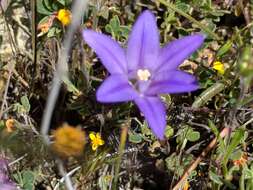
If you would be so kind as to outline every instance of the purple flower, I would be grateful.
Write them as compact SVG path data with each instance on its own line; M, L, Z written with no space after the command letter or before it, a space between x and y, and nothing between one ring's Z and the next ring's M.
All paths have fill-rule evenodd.
M15 184L16 183L14 183L9 179L8 172L8 165L6 160L0 158L0 190L17 190L17 188Z
M155 16L148 10L141 14L134 25L128 41L128 45L125 51L118 43L109 37L91 30L83 30L83 39L93 48L110 75L99 88L96 94L98 102L108 103L128 101L134 101L145 117L150 127L154 133L159 139L163 139L166 125L166 110L164 105L159 96L160 94L190 92L199 88L195 77L187 73L178 70L178 66L188 57L201 46L204 40L204 36L200 34L191 35L172 42L160 49L159 34L156 24Z

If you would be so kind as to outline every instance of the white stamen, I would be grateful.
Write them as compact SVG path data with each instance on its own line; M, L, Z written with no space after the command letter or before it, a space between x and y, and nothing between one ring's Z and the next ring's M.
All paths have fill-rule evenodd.
M148 69L139 69L137 72L137 76L139 80L144 81L148 81L151 75L151 74Z

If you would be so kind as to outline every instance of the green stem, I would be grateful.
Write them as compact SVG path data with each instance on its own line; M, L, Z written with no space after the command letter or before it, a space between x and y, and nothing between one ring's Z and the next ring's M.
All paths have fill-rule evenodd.
M195 100L192 105L192 108L198 108L202 106L210 100L216 95L221 92L221 91L225 89L225 87L226 87L224 83L220 82L217 82L210 87L203 91Z
M120 169L120 165L124 151L127 138L128 130L128 125L125 125L122 129L121 133L119 149L118 150L118 155L119 153L117 160L116 159L115 170L115 176L113 181L113 185L112 189L115 190L117 190L117 186L119 175Z
M159 0L157 1L166 6L173 11L174 11L184 17L190 21L195 24L202 30L214 39L219 40L220 40L220 38L206 26L201 23L186 13L176 7L171 3L169 3L164 0Z
M244 184L245 180L245 168L243 167L241 175L239 182L239 189L241 190L245 190L245 182Z

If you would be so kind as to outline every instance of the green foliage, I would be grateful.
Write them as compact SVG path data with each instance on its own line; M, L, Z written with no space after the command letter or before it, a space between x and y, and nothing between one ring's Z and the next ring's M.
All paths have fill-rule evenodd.
M173 154L166 158L165 160L167 169L170 171L172 171L175 175L177 177L182 176L183 172L184 172L185 168L187 168L192 161L193 157L192 155L186 155L182 158L180 158L180 156L175 154L174 152Z
M20 100L20 103L18 103L14 104L14 111L16 111L21 114L24 113L28 113L30 110L30 104L28 99L27 96L22 96Z
M129 133L129 141L133 143L141 143L143 139L142 140L142 135L137 133Z
M114 39L120 40L121 38L126 39L129 33L130 29L128 26L124 26L120 24L120 21L118 16L116 15L108 22L110 23L105 26L105 28L106 32L110 33Z
M174 131L173 127L172 127L168 125L167 124L165 131L165 137L168 138L172 137L174 135Z
M15 178L21 187L22 189L29 190L35 190L35 182L37 175L35 172L28 170L24 170L14 175Z
M228 146L227 146L225 151L222 165L223 165L224 172L226 175L227 171L227 166L226 166L228 162L228 161L231 156L233 152L240 143L242 143L242 141L244 137L244 129L240 128L238 129L234 132L233 137L231 140L231 141Z
M194 131L190 126L186 126L183 128L178 130L177 135L178 135L176 141L177 139L177 143L182 144L186 144L187 140L191 142L193 142L198 141L200 137L200 133L198 131Z

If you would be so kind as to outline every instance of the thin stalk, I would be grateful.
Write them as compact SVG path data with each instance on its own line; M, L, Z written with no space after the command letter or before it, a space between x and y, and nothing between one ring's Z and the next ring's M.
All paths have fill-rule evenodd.
M34 66L33 64L33 73L34 75L38 72L36 72L37 64L37 51L36 47L37 45L37 41L36 24L36 3L37 1L35 0L31 0L30 3L32 15L31 25L32 27L31 31L32 37L32 48L33 62Z
M194 18L188 14L184 12L176 7L171 3L169 3L164 0L158 0L158 2L159 2L167 7L173 11L175 11L176 12L190 21L195 24L202 30L206 33L211 37L214 39L219 40L220 40L220 38L206 26L201 23Z
M113 190L117 190L117 186L119 175L120 169L120 165L124 151L127 138L128 130L128 125L125 125L122 129L121 133L120 142L119 146L118 153L119 154L117 160L116 159L115 170L115 174L113 182L113 186L112 188Z
M50 123L55 105L58 97L61 85L64 80L68 80L68 59L69 53L71 49L72 43L73 38L76 31L77 27L79 27L85 10L88 3L88 0L75 0L77 1L73 1L72 12L72 19L71 24L68 29L67 32L64 37L63 46L60 52L60 55L57 64L56 73L55 71L52 87L47 100L45 111L43 115L41 126L41 133L44 141L47 145L51 144L49 139L48 134L50 127ZM59 170L64 177L65 179L65 184L67 189L70 190L76 190L73 186L70 178L66 173L64 169L64 167L61 161L59 161L58 164Z
M70 25L64 38L63 44L57 64L56 72L55 73L51 90L48 97L44 114L42 120L41 129L41 133L43 137L46 144L49 144L48 132L50 127L50 123L52 115L55 105L59 92L61 86L62 80L67 80L68 78L68 55L71 49L71 44L72 40L77 28L80 24L82 17L88 3L88 0L76 0L78 1L73 1L72 12L72 14L73 12L71 25Z
M245 190L245 167L243 167L241 176L239 182L239 189L241 190Z
M67 190L75 190L75 189L72 184L72 182L69 175L67 175L67 173L64 168L63 164L61 160L58 160L58 163L57 163L60 174L62 175L65 181L65 183Z

